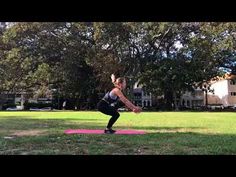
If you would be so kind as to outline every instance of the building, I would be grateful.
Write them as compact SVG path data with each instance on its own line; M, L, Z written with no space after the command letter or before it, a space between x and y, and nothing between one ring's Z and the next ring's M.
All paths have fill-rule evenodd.
M203 93L202 89L198 88L199 89L196 89L192 92L187 92L187 91L181 96L180 101L181 106L189 108L193 108L203 106L204 104L204 91Z
M140 85L137 83L135 83L133 90L133 96L134 94L133 103L136 105L143 107L152 107L152 94L148 92L144 91L144 90L141 85Z
M2 110L4 106L11 105L16 105L16 108L23 111L24 107L25 98L27 94L24 92L21 93L4 93L0 94L0 99L1 101L0 106L0 110Z
M0 94L0 110L8 108L11 108L16 107L17 110L24 110L24 105L26 101L29 103L52 103L52 96L47 98L33 98L31 93L27 92L22 92L18 93L4 93Z
M222 105L225 107L230 107L236 105L236 75L233 75L227 74L222 77L217 77L213 78L210 82L210 90L212 90L212 92L207 92L207 96L206 94L203 90L199 88L194 90L193 92L185 92L181 97L181 105L185 107L192 108L200 106L205 106L206 104L206 100L207 98L208 105Z
M214 104L223 104L224 107L230 107L236 105L236 75L233 75L227 74L223 77L218 77L216 81L212 81L211 83L211 87L210 87L213 91L213 93L209 92L207 96L208 96L208 103L209 105Z

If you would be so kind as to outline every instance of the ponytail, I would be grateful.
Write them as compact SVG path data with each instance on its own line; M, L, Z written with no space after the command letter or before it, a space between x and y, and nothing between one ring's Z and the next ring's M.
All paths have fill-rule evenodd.
M116 78L114 74L112 74L111 77L112 83L115 84L116 82Z
M117 84L122 83L125 81L125 78L122 77L116 78L114 74L112 74L111 77L112 82L116 88L117 87L119 88L121 87Z

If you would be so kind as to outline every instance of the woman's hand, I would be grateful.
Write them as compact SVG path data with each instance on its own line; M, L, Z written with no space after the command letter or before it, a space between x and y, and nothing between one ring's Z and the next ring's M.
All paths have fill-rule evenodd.
M140 113L142 110L140 107L136 106L135 107L133 110L134 113Z

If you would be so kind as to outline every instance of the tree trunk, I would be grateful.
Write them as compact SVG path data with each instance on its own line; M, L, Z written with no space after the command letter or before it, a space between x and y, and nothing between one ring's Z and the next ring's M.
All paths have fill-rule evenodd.
M178 111L179 109L177 104L177 100L176 93L175 91L173 92L174 104L175 110Z
M207 97L208 92L206 88L205 93L205 105L206 109L208 105L208 95Z
M25 96L24 94L21 94L21 109L24 110Z
M4 100L5 100L4 95L0 93L0 110L4 109L3 108Z
M173 97L173 93L170 91L165 91L164 95L165 105L165 109L168 110L172 110L172 105Z

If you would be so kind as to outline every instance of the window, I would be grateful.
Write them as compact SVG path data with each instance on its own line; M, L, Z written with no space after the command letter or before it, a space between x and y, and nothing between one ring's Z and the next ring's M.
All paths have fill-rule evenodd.
M191 101L187 100L187 106L190 106L190 102Z
M236 96L236 92L231 92L231 96Z
M183 98L182 102L182 106L185 106L185 100Z
M140 101L138 101L137 104L138 106L142 106L142 102Z
M236 84L235 80L230 80L230 85L236 85Z

